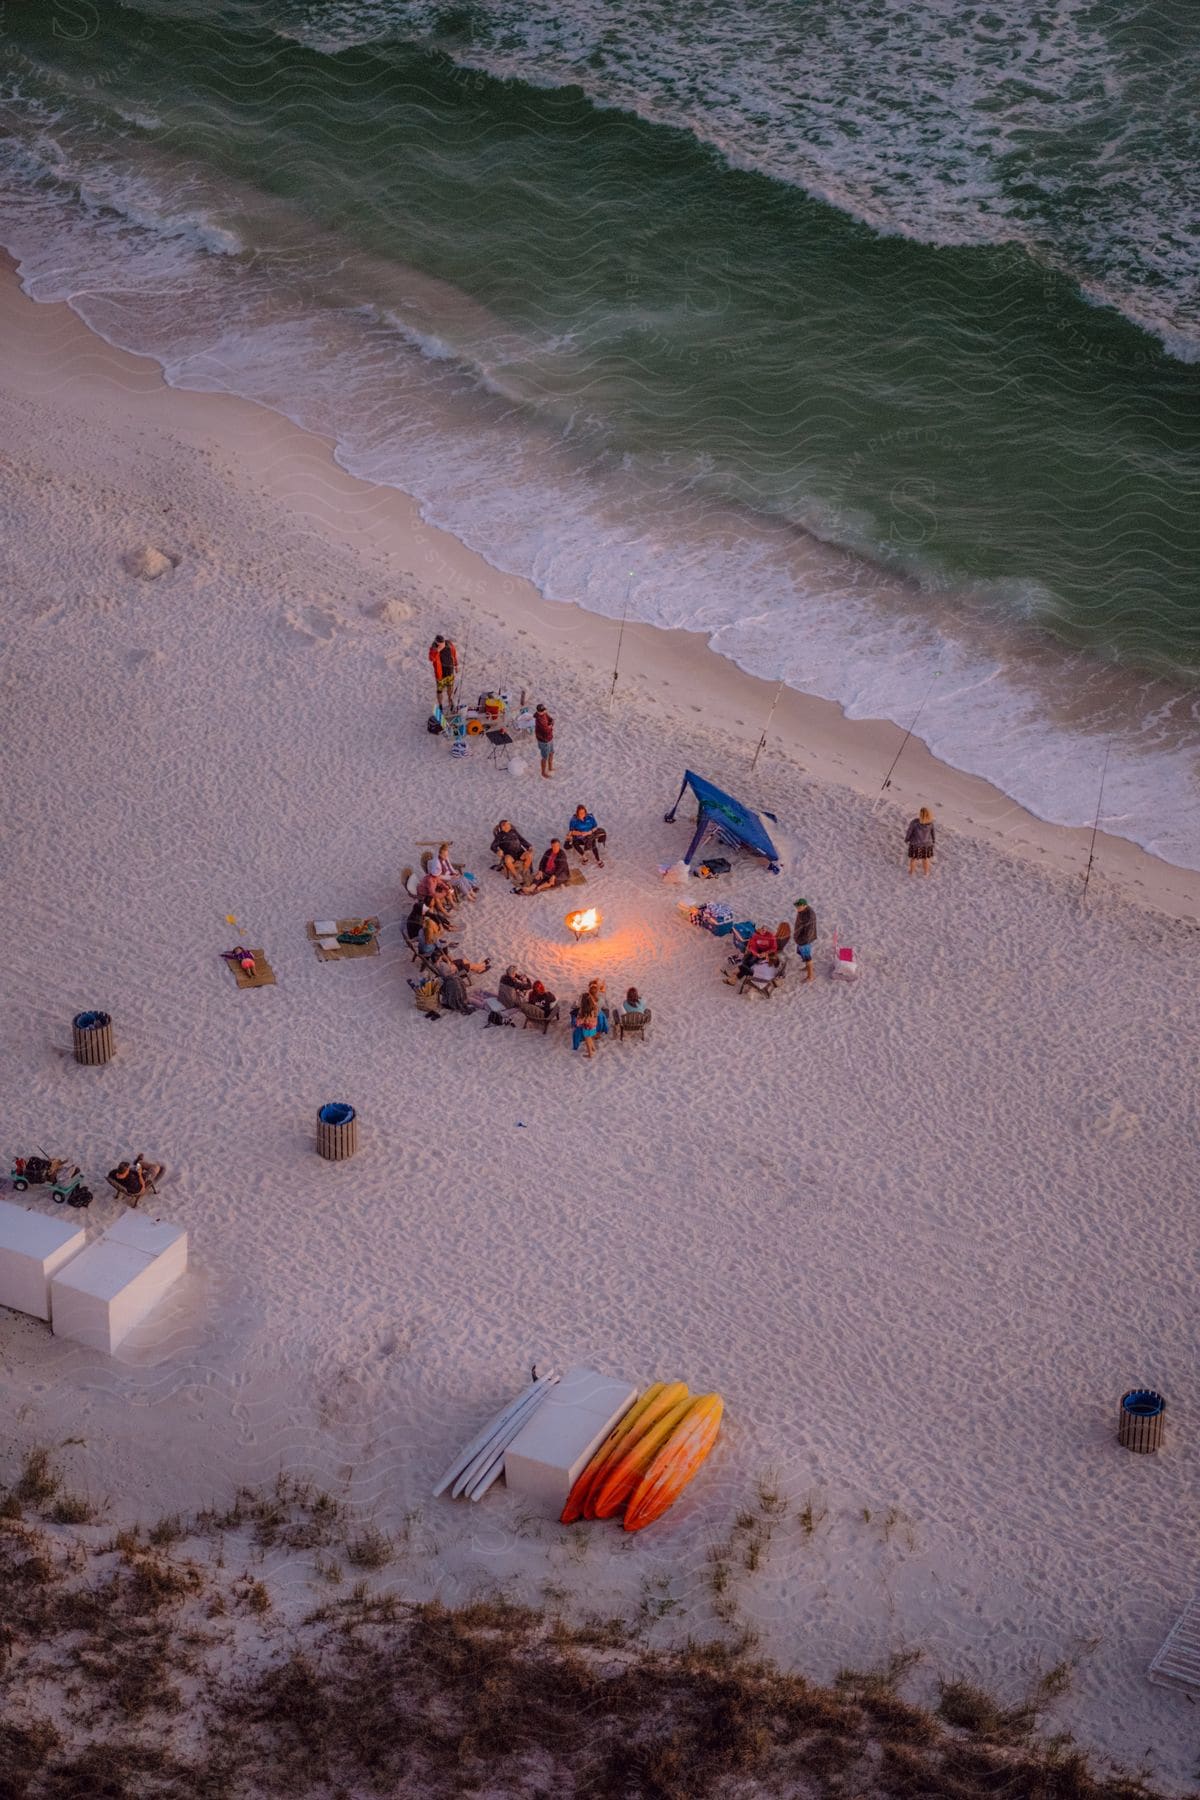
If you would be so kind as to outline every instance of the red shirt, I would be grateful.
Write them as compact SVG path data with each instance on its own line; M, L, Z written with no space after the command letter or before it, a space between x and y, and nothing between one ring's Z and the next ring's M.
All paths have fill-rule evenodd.
M766 928L759 928L753 934L747 943L747 951L759 957L768 957L776 954L778 950L778 942L775 933Z
M550 742L553 738L553 719L547 712L535 713L535 735L538 742Z

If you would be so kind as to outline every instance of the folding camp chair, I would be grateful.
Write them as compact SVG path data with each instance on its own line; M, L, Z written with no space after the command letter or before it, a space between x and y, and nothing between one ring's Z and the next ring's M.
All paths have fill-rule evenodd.
M152 1178L144 1175L144 1185L141 1195L132 1195L119 1184L106 1174L106 1182L113 1194L131 1207L136 1207L140 1198L146 1195L157 1195L158 1190Z
M739 994L746 994L749 990L758 992L769 998L777 985L783 980L787 967L780 959L777 964L756 964L746 976L739 983ZM768 966L773 970L769 979L756 972Z
M492 747L489 754L489 760L499 769L507 769L509 765L509 754L513 739L507 731L500 727L486 731L487 739Z
M547 1034L549 1023L558 1021L561 1015L561 1009L556 1001L547 1012L536 1004L523 999L517 1005L524 1018L524 1029L528 1029L531 1025L541 1029L543 1036Z

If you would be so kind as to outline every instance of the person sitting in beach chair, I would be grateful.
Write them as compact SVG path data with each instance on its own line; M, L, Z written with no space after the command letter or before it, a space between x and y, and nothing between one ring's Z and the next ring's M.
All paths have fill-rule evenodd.
M724 973L724 980L733 986L743 982L756 964L777 957L779 948L777 933L766 927L756 927L742 948L740 956L730 957L730 965Z
M570 885L571 873L567 857L560 840L555 838L541 859L537 878L513 890L519 894L534 894L553 888Z
M519 1007L527 997L533 984L531 979L513 965L509 965L500 979L498 986L498 996L502 1006L511 1009Z
M478 898L476 879L463 869L455 865L450 857L450 843L446 842L440 845L436 856L431 859L427 871L443 880L459 897L474 900Z
M779 956L775 955L765 960L755 961L739 982L739 992L744 994L750 991L756 991L769 998L776 985L784 977L785 965Z
M590 850L598 866L603 867L603 862L598 848L607 842L607 835L587 808L581 804L577 806L568 827L566 846L567 850L575 850L585 858Z
M495 866L505 872L515 881L528 874L532 867L533 855L531 845L507 818L502 818L495 829L490 847L491 853L499 858Z
M754 961L763 960L778 954L778 940L776 932L770 928L761 926L756 928L746 945L746 954L752 957Z
M466 986L470 986L472 975L485 973L491 969L491 958L486 958L481 962L475 963L466 958L451 956L447 953L443 958L461 978Z
M517 1010L522 1014L526 1028L530 1025L540 1026L544 1035L550 1022L559 1017L559 1008L556 997L540 980L532 980L510 965L499 985L498 996L502 1006L509 1010Z
M473 1011L467 992L467 980L449 956L440 950L427 959L424 965L424 975L421 982L411 982L418 997L418 1006L422 1004L420 995L425 983L431 980L437 982L437 1003L442 1010L463 1014Z
M433 917L427 913L422 921L416 940L417 953L426 960L431 960L438 949L448 948L448 941L443 937L444 927Z
M156 1182L165 1174L165 1165L148 1161L140 1154L132 1160L123 1160L107 1173L106 1180L114 1192L135 1206L144 1194L157 1192Z
M427 852L422 861L423 872L418 880L416 893L418 899L448 914L458 902L459 896L453 886L432 869L430 856Z
M544 1034L549 1023L561 1015L556 995L546 987L542 981L534 980L531 985L528 996L522 1007L529 1023L541 1024Z
M426 919L431 919L444 929L450 927L451 919L449 912L434 903L417 898L407 914L403 929L406 940L411 944L417 937Z
M645 1029L651 1019L651 1009L646 1007L637 987L629 987L620 1011L613 1013L618 1036L623 1040L627 1036L636 1036L644 1039Z

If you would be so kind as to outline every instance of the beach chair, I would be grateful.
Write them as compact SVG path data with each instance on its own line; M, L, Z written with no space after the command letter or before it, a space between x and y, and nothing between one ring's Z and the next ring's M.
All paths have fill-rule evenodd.
M543 1037L547 1033L550 1023L560 1020L561 1010L559 1005L556 1001L546 1013L541 1007L526 1000L520 1000L517 1009L523 1014L525 1030L532 1026L540 1027Z
M136 1207L140 1199L148 1195L157 1195L158 1191L154 1181L151 1177L143 1172L143 1179L144 1185L141 1195L132 1195L128 1192L109 1176L104 1177L112 1193L126 1204L132 1207Z
M622 1010L613 1012L612 1019L616 1034L622 1042L627 1036L645 1042L645 1031L652 1018L652 1009L647 1008L640 1011L626 1012Z
M741 981L738 990L740 994L755 991L769 998L776 987L784 978L786 966L781 959L774 963L757 963Z

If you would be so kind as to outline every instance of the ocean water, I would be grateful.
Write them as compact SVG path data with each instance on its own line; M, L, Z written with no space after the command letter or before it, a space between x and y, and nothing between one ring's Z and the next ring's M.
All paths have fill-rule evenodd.
M924 701L919 734L947 761L985 776L1048 820L1091 822L1107 746L1104 825L1183 865L1200 868L1200 111L1200 13L1187 4L952 4L950 0L700 0L690 7L625 0L413 0L9 0L0 34L0 234L34 297L65 301L109 340L156 357L174 385L244 393L334 437L346 468L416 494L426 515L553 598L699 631L746 669L907 726Z

